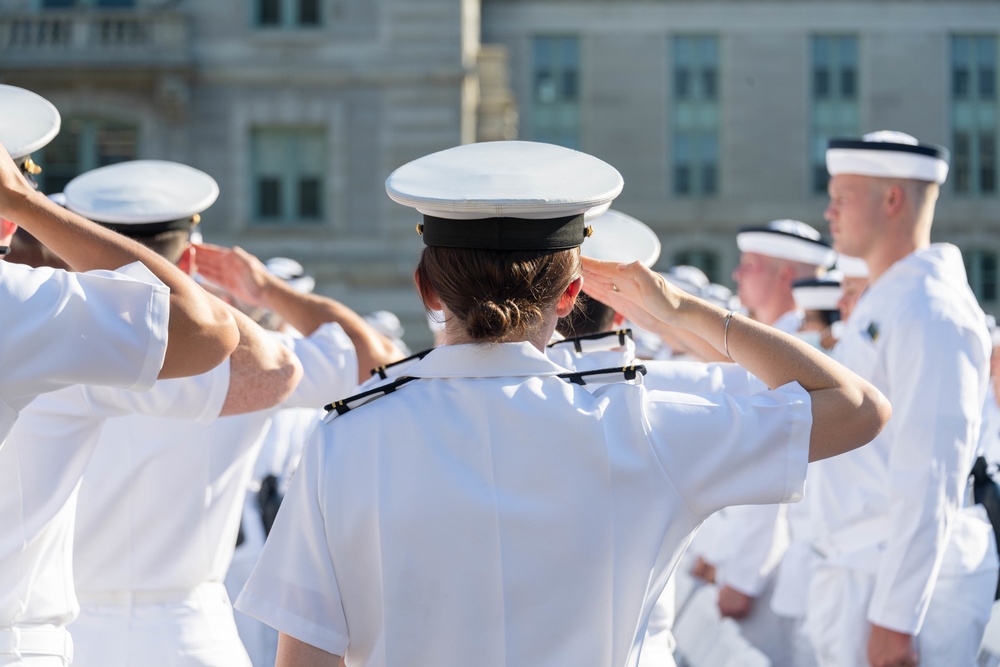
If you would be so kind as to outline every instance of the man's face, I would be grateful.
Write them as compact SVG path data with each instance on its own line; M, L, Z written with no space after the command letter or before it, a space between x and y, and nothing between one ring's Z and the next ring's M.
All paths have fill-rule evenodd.
M737 290L741 303L748 308L751 312L768 302L772 295L782 289L787 289L787 285L783 285L780 275L780 265L775 259L758 253L746 252L741 254L740 262L733 272L732 277L737 284Z
M864 258L873 245L876 231L879 229L881 200L878 189L869 177L847 174L839 174L831 177L828 189L830 200L823 217L829 222L835 250L848 256Z

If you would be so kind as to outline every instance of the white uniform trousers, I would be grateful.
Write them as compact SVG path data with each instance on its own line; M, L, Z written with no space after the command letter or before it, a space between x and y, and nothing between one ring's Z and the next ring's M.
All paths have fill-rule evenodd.
M237 633L229 598L222 583L206 583L187 591L129 591L80 594L81 614L69 627L75 646L74 667L132 667L138 665L145 667L250 667L250 661Z
M971 667L976 665L977 655L991 613L998 572L998 558L992 529L981 505L961 509L955 516L951 536L916 643L922 666ZM811 578L806 624L820 667L851 667L867 664L867 646L870 630L867 618L875 577L871 564L878 555L873 547L845 560L818 562Z
M33 626L26 627L0 628L0 667L67 667L73 659L73 644L69 634L64 628L53 626Z

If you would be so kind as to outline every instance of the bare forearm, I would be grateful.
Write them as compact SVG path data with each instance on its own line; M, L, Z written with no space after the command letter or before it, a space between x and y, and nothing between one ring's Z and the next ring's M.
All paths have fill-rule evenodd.
M302 376L302 368L295 355L276 338L265 331L248 317L234 309L233 314L241 335L240 343L231 356L231 369L230 386L222 412L222 416L239 414L268 408L279 404L292 393Z
M343 664L342 658L300 641L289 635L280 632L275 667L338 667Z

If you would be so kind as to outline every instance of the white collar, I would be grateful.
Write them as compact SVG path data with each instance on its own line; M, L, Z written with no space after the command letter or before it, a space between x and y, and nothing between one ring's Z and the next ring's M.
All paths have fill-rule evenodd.
M530 342L448 345L444 345L436 348L423 359L406 370L405 376L423 378L491 377L547 376L565 373L565 369L552 362Z

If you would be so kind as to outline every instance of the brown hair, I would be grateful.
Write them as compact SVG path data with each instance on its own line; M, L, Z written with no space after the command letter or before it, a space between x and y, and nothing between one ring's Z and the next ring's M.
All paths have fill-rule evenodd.
M574 309L566 316L558 320L556 330L562 335L568 338L584 335L594 334L610 330L613 324L615 312L611 307L583 293L578 296Z
M579 254L577 249L550 252L528 251L502 251L428 246L424 249L417 271L419 288L425 301L427 288L433 290L444 304L464 325L468 336L475 341L499 341L522 336L541 320L546 310L554 306L569 284L579 273Z

